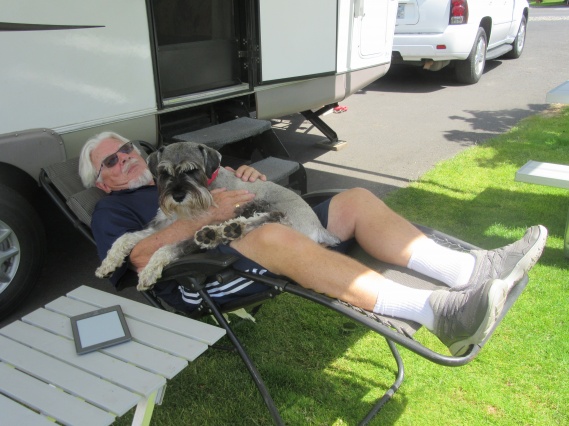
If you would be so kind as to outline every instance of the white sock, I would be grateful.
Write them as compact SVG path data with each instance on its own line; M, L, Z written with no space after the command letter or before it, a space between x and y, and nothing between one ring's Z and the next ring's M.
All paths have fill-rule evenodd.
M372 312L382 315L414 321L419 323L431 330L434 328L434 314L431 306L429 303L429 298L432 293L432 290L426 290L414 289L394 282L386 279L382 281L375 306Z
M454 250L444 247L429 239L424 239L416 245L407 266L410 269L442 282L452 288L460 287L467 284L473 272L475 264L475 257L471 254Z

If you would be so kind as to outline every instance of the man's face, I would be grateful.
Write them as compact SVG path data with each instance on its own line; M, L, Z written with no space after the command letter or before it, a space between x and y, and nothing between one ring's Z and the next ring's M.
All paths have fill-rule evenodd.
M106 192L116 191L124 189L130 189L134 187L141 186L139 183L145 184L152 183L152 179L147 183L149 172L145 160L134 150L129 153L117 152L124 142L111 138L106 138L91 152L91 160L95 170L100 171L100 182L96 182L96 186ZM118 160L112 167L101 166L104 159L116 153Z

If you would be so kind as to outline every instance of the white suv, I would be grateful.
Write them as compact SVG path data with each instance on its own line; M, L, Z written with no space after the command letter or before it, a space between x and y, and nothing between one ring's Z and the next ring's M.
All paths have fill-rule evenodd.
M527 0L399 0L393 50L392 64L404 63L422 66L425 69L436 71L450 64L454 65L456 78L460 83L471 84L478 82L483 72L486 60L503 56L511 58L519 58L524 47L529 6Z

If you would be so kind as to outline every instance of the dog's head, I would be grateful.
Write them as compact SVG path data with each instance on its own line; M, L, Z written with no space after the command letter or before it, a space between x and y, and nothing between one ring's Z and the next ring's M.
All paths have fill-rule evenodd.
M166 146L151 154L147 160L149 168L155 179L158 187L160 207L166 215L176 214L180 217L196 217L205 212L213 203L213 199L207 188L208 181L220 166L221 154L217 151L204 145L190 142L178 142Z

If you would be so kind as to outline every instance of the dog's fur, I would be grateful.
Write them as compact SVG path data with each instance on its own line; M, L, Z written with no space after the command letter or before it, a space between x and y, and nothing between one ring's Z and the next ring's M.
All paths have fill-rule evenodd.
M286 224L308 236L316 242L331 246L340 242L338 238L323 228L315 213L301 197L292 191L272 182L257 180L253 182L244 182L232 173L220 166L221 154L217 151L204 145L188 142L180 142L169 145L150 155L147 161L151 172L155 177L158 188L160 208L157 215L147 228L141 231L126 234L116 240L101 265L96 271L96 275L101 278L108 276L122 264L134 246L141 240L172 223L179 218L191 219L203 215L214 202L210 190L224 187L230 190L245 189L256 194L254 200L236 209L237 217L222 224L205 226L197 232L193 238L174 244L165 246L156 251L145 268L139 274L138 290L149 290L161 276L163 268L168 264L184 255L197 251L201 248L210 249L219 245L242 237L252 230L267 222L278 222ZM218 176L208 187L208 180L217 172Z

